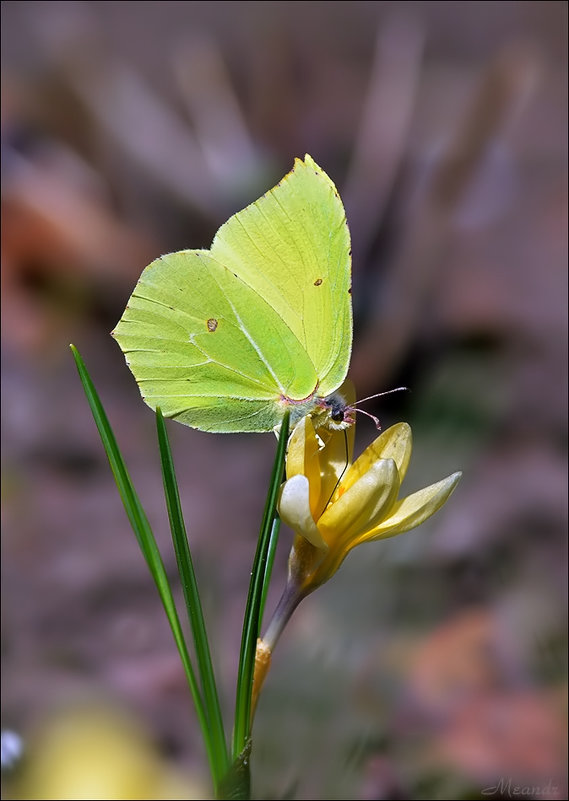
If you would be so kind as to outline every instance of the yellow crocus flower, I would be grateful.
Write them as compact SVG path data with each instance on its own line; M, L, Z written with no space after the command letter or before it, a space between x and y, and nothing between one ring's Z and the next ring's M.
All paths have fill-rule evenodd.
M311 415L302 418L293 430L288 445L286 460L286 480L282 486L278 506L280 518L296 532L289 558L287 584L264 637L258 641L253 686L252 711L254 715L260 691L271 664L272 652L280 635L300 601L334 575L350 551L361 543L393 537L418 526L440 509L457 485L462 473L455 473L406 497L400 498L399 491L411 459L411 427L406 423L398 423L385 431L352 463L355 425L337 430L314 426Z
M349 552L362 543L392 537L416 527L430 517L446 502L461 477L460 471L403 498L399 497L400 487L408 468L412 446L411 427L406 423L398 423L385 431L352 463L355 425L339 431L314 426L312 416L305 416L295 427L289 441L286 460L286 480L282 486L278 507L280 518L295 531L295 536L290 554L287 585L263 639L258 644L253 696L253 709L270 664L272 651L285 625L301 600L334 575Z
M326 431L317 435L309 416L302 419L295 428L289 442L286 465L287 479L283 485L278 508L281 519L296 532L289 560L289 581L303 597L329 579L337 570L351 549L362 543L395 536L416 527L434 514L446 501L458 483L461 473L457 472L440 481L403 498L399 497L400 487L408 468L412 446L411 427L406 423L399 423L384 431L352 464L353 434L349 438L344 431Z

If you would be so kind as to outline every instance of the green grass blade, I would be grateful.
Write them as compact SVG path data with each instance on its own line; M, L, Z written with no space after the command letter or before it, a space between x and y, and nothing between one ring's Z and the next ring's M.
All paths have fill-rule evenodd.
M173 542L194 642L204 701L211 732L218 773L220 777L225 775L229 767L229 759L221 711L202 607L188 541L180 502L178 484L166 427L161 411L156 409L156 421L162 468L165 495Z
M228 801L250 801L251 797L250 762L252 744L250 738L247 745L235 760L226 774L219 788L219 798Z
M129 475L104 409L83 361L77 349L70 345L82 384L112 470L125 510L156 585L168 619L193 698L207 753L214 784L218 786L220 777L216 773L215 749L213 745L203 702L193 669L165 569L152 531Z
M268 550L265 574L263 578L263 585L259 618L259 625L261 628L271 576L277 547L280 525L280 517L276 516L273 520Z
M252 686L255 660L256 645L260 630L260 619L263 593L267 571L267 561L276 511L277 500L284 469L285 455L289 429L289 416L288 411L283 420L268 493L256 552L253 565L244 620L237 683L235 718L232 745L232 756L235 761L246 747L250 738Z

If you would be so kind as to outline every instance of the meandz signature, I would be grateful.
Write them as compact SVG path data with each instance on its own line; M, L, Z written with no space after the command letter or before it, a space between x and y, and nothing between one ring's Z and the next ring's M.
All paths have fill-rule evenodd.
M510 777L501 779L496 785L482 789L481 794L485 796L499 795L511 798L520 796L523 797L538 797L542 796L552 798L558 793L558 788L551 779L542 785L518 784Z

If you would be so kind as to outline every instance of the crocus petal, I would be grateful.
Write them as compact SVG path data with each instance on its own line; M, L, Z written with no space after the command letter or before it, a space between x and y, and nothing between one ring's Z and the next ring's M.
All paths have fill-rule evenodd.
M321 479L321 492L320 503L317 508L313 508L315 520L321 515L329 501L352 460L353 454L355 434L355 425L342 430L322 427L317 430L323 444L320 454L320 462L322 474ZM353 383L347 378L335 394L342 397L347 407L353 407L355 403L355 389Z
M370 465L379 459L393 459L397 467L401 483L404 478L411 458L412 442L411 427L406 423L402 422L394 425L383 432L358 458L350 468L346 475L342 480L342 488L347 489L368 470Z
M327 548L326 543L323 539L315 523L310 510L309 494L310 492L308 479L303 475L295 475L284 483L281 492L278 508L281 519L298 534L304 537L317 548Z
M316 434L310 416L304 416L295 427L289 440L286 461L286 473L288 478L298 475L305 475L308 479L310 489L309 493L310 507L313 517L317 519L321 490L321 472L319 452L321 444Z
M396 465L394 461L390 460L378 460L345 492L327 508L318 522L318 528L330 547L336 547L349 542L361 532L373 526L377 520L386 516L397 497L400 484Z
M313 478L314 470L318 471L318 454L320 447L310 416L304 416L294 428L290 436L287 448L286 466L287 478L297 475L308 475L309 480Z
M434 514L444 504L455 488L462 474L461 472L457 472L439 482L418 491L397 502L386 519L359 539L359 542L369 541L394 536L416 527Z
M332 497L342 477L348 468L351 448L349 435L351 430L323 430L319 433L325 445L320 454L321 474L321 494L319 506L315 513L316 519L321 515Z

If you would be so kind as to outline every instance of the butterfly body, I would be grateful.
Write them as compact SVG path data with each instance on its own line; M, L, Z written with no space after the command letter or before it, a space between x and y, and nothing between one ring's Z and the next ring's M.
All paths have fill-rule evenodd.
M348 370L352 339L352 316L350 290L350 241L343 207L334 184L308 155L274 189L227 221L217 232L210 250L187 250L162 256L144 270L114 334L140 387L143 398L152 408L160 407L164 415L204 431L269 431L281 422L285 409L290 408L293 421L311 412L341 385Z

